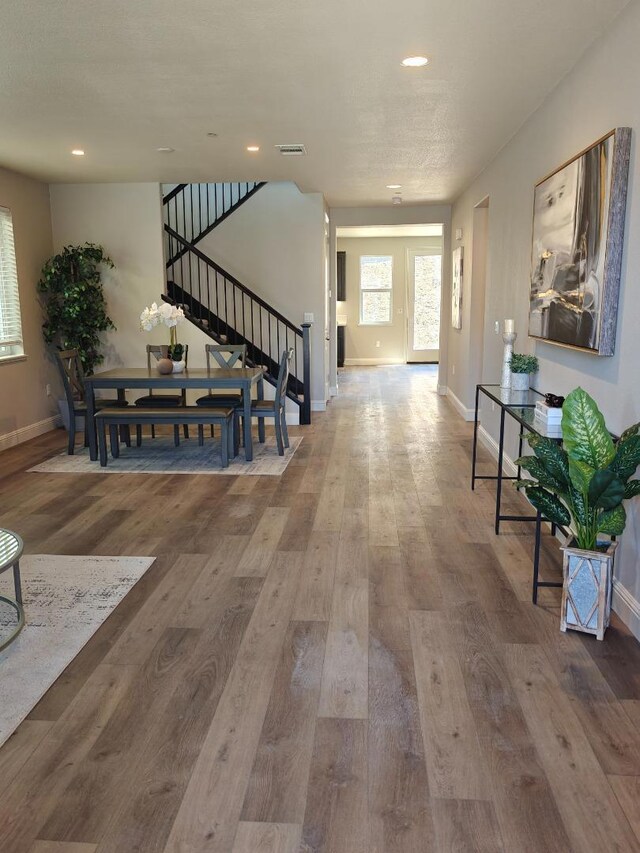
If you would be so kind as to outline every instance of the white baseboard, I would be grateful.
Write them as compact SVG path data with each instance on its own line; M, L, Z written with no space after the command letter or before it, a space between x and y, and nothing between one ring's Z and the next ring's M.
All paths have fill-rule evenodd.
M449 389L446 390L446 395L458 413L462 416L465 421L474 421L475 410L467 408L464 405L454 393Z
M437 393L442 396L446 396L448 392L448 388L446 385L438 384L437 387Z
M17 445L37 437L61 425L61 419L59 415L55 415L30 425L23 427L11 432L0 435L0 451Z
M311 411L325 411L327 407L326 401L322 400L311 400Z
M486 430L482 425L478 425L478 439L485 447L497 462L499 454L499 445L495 440ZM517 472L517 467L505 451L503 454L503 473L512 476L516 476Z
M365 366L388 365L404 364L407 362L402 358L347 358L345 361L345 366Z
M613 583L612 608L639 641L640 639L640 603L618 579L614 578Z
M330 386L329 392L331 397L334 397L338 395L338 387L336 386Z

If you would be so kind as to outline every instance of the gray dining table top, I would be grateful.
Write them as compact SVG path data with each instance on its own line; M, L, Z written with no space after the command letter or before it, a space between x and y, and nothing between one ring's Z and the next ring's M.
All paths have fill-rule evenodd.
M95 385L99 385L103 383L157 383L164 385L173 385L180 387L191 384L196 386L200 383L219 382L254 382L264 376L264 372L260 367L244 368L189 368L179 373L161 374L154 368L116 368L104 371L85 378L85 382Z

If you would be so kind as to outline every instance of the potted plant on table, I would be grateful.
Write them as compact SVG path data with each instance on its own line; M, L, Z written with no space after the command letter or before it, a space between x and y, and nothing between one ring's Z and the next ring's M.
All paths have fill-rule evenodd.
M640 463L640 422L625 430L617 441L613 439L595 402L583 389L577 388L568 395L562 407L562 446L552 439L532 433L527 439L535 455L522 457L515 462L532 477L517 483L532 504L546 520L572 530L573 538L563 549L563 572L564 580L561 611L561 631L570 628L594 634L601 640L609 623L615 549L618 544L612 539L624 533L626 514L623 502L640 494L640 479L631 479Z
M46 342L60 350L78 349L84 373L90 375L102 361L104 357L100 350L102 332L116 328L108 315L101 277L101 266L113 267L114 265L101 246L91 243L80 246L67 246L58 254L46 261L37 286L40 294L45 318L42 328ZM66 399L58 401L64 423L68 428L69 420L68 403Z
M140 330L149 332L157 326L162 324L169 328L170 342L168 346L162 347L163 357L158 360L157 368L160 373L179 373L184 371L186 364L183 358L184 354L184 345L177 342L177 325L185 320L184 310L180 307L163 302L159 306L155 302L149 307L145 307L140 316Z
M513 353L510 360L511 380L511 388L515 391L525 391L529 389L530 385L530 376L538 372L539 364L537 357L535 355L527 354Z

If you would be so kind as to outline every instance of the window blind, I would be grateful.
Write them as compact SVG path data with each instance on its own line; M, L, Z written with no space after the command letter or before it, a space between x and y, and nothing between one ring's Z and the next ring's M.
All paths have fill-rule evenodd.
M22 352L22 332L18 285L13 228L11 213L8 209L0 207L0 355L14 355Z

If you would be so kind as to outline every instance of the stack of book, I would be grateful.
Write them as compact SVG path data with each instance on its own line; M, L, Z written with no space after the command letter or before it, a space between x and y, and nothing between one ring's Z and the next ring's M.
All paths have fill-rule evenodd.
M562 434L561 430L562 408L551 408L543 401L536 402L534 417L534 426L541 434L555 438L561 438Z

